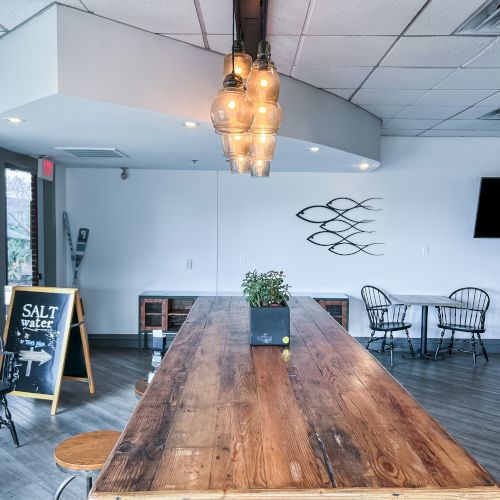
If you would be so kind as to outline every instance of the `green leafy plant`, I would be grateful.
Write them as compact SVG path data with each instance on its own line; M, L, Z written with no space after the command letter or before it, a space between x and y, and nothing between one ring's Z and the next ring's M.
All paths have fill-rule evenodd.
M259 273L255 270L246 274L242 282L243 294L252 307L273 307L286 306L290 296L289 290L290 286L284 282L285 274L281 271L269 271L266 273Z

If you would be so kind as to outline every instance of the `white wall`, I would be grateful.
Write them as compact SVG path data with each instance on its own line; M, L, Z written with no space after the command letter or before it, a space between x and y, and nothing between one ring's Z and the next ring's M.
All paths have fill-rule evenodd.
M474 285L487 289L492 299L486 338L500 337L500 239L482 240L472 238L480 176L500 176L500 140L495 138L385 138L383 142L383 163L379 170L370 174L331 174L275 173L268 179L253 179L222 173L213 172L133 170L128 181L121 182L118 169L67 169L66 190L67 205L74 233L79 226L88 226L91 231L81 279L90 333L135 333L137 324L137 293L143 289L164 288L179 290L238 290L242 276L248 269L284 269L295 291L334 291L351 295L350 333L357 336L367 335L365 314L359 299L360 286L371 283L396 293L430 293L447 294L461 286ZM316 228L294 216L307 205L322 204L341 195L360 200L370 197L380 197L381 212L375 212L374 240L384 242L384 256L375 257L359 254L348 257L332 255L327 249L313 245L305 240ZM414 307L409 316L419 329L419 309ZM193 270L185 270L185 258L193 258ZM423 245L429 245L429 255L421 255ZM436 318L432 310L430 322Z

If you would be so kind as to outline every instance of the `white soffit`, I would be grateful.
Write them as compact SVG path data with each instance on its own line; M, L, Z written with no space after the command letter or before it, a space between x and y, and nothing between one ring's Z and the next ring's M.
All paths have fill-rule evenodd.
M200 125L189 138L203 130L211 135L205 139L218 147L213 149L220 155L220 138L215 135L210 123L209 111L212 100L221 86L222 56L193 46L67 7L54 6L0 40L0 56L11 79L0 79L0 95L3 99L0 115L30 113L30 107L37 106L30 94L23 95L26 78L35 83L45 79L34 79L10 70L20 57L32 72L32 56L38 43L37 37L25 37L36 25L57 40L57 46L45 47L42 56L55 58L56 86L36 94L38 101L44 101L44 112L50 115L52 107L60 113L51 117L60 128L60 133L78 130L72 143L53 143L53 147L64 146L116 147L126 153L144 139L143 126L133 134L126 134L130 139L128 147L113 140L112 124L100 128L99 122L107 123L105 106L90 107L91 102L120 106L120 113L113 108L113 116L120 116L120 126L115 128L122 131L132 130L136 122L143 123L149 119L158 124L158 130L149 132L161 140L170 133L173 139L186 132L183 121L197 121ZM278 157L280 169L315 171L342 168L365 161L377 167L380 151L380 120L368 112L338 97L283 76L280 102L284 110ZM36 150L37 139L45 138L54 142L57 130L51 132L39 113L34 113L38 128L29 120L16 128L11 127L9 137L16 145L20 141L28 148L33 145L32 154L43 154ZM101 131L102 144L96 144L96 137L87 137L93 144L80 143L86 136L79 127L79 120L90 109L95 109L94 128ZM188 144L174 140L171 145L188 152L194 149ZM62 112L63 99L75 98L67 109L73 109L72 113ZM312 155L307 149L309 145L319 145L322 154ZM14 105L8 100L15 87L20 97ZM306 164L302 163L301 150L308 154ZM169 119L162 122L153 119L153 114ZM123 116L122 110L127 110L130 120ZM2 128L9 124L3 119ZM8 143L2 142L2 147L9 147Z

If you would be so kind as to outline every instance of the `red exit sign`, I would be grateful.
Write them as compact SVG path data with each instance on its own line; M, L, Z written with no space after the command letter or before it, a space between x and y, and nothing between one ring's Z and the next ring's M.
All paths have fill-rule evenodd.
M38 161L38 177L44 180L53 181L54 175L55 164L53 161L46 158L40 158Z

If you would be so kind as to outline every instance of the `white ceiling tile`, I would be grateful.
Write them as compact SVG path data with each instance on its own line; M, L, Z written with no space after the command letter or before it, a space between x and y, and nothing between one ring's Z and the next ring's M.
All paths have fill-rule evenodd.
M407 68L385 67L378 67L363 85L363 88L384 89L431 89L454 71L453 69L431 68Z
M232 35L212 35L208 34L207 37L210 50L224 54L230 53L232 48Z
M416 119L397 119L389 119L383 121L383 128L392 129L401 129L420 130L424 130L432 127L438 124L442 120Z
M424 10L410 27L405 35L448 35L455 31L472 13L484 3L484 0L433 0Z
M309 24L306 29L306 34L321 35L399 35L417 13L426 0L315 0L314 7L311 15Z
M271 55L273 62L277 65L285 65L289 66L293 65L300 38L299 36L275 35L269 35L266 39L271 45Z
M467 109L461 113L454 116L454 119L476 119L486 114L496 110L499 107L495 106L474 106Z
M500 89L500 69L489 68L475 69L471 69L458 69L436 87L439 89Z
M328 92L336 95L345 99L349 99L356 89L353 88L349 89L329 89L326 88L322 90L324 90Z
M53 2L53 0L0 0L0 24L8 30L11 30L21 23L25 21ZM83 5L77 0L62 0L60 3L84 10Z
M273 0L269 2L268 7L267 34L272 35L280 34L287 35L301 35L309 4L309 0Z
M347 37L349 36L307 36L303 38L303 43L296 65L307 66L375 66L394 41L396 37L379 36L375 37L371 36Z
M425 93L425 91L419 90L389 90L367 89L360 89L353 98L352 102L361 105L394 105L398 106L409 105L414 102Z
M492 137L496 137L500 136L500 130L497 131L493 130L477 130L479 131L471 130L448 130L432 129L423 133L422 136L429 137Z
M418 106L422 105L431 106L470 106L475 104L484 99L495 92L494 90L430 90L414 104Z
M455 130L486 130L490 129L495 128L496 124L494 120L446 120L435 127L436 129Z
M497 92L491 96L480 103L481 106L489 106L500 107L500 92Z
M295 66L292 72L292 76L297 79L305 82L320 88L357 88L372 69L371 67L333 67L317 66L311 67L299 66Z
M285 75L290 76L290 74L292 70L292 66L283 66L277 65L277 69L279 73Z
M186 35L178 34L162 34L162 36L163 36L177 40L197 46L204 48L204 43L203 38L201 34L184 34Z
M376 116L383 119L392 118L398 115L401 111L405 109L406 106L376 105L363 105L362 107Z
M201 10L205 27L207 33L212 34L231 34L232 32L233 17L232 12L232 0L199 0Z
M420 106L412 105L407 107L397 115L397 118L429 119L446 119L458 113L465 108L462 106Z
M144 0L83 0L87 9L99 15L155 33L165 33L190 34L201 33L201 30L194 2L182 0L148 0L146 8Z
M497 41L491 45L466 64L464 65L467 67L493 67L498 68L500 65L500 39L497 39Z
M478 37L462 36L446 37L426 36L424 37L403 37L398 41L384 60L381 66L420 67L455 67L460 66L468 61L495 39L491 37Z
M381 131L381 135L384 136L402 136L411 137L416 136L422 133L425 130L415 130L395 129L382 129Z

